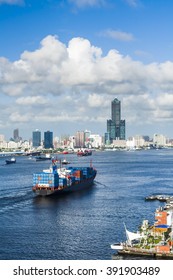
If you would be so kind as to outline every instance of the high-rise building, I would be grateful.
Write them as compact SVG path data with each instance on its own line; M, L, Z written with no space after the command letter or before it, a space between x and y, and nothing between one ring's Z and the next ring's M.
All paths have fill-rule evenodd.
M15 142L18 142L20 140L19 133L19 129L14 129L13 134L13 138Z
M112 143L113 140L125 140L125 120L121 120L121 103L116 97L111 103L111 119L107 120L107 132L109 135L110 142Z
M37 128L34 132L33 130L33 135L32 139L33 143L33 147L37 148L37 147L41 146L41 133Z
M48 132L44 132L44 148L49 149L49 148L53 148L53 132L47 131Z
M86 147L85 146L85 135L84 131L77 131L75 138L75 147L80 148Z

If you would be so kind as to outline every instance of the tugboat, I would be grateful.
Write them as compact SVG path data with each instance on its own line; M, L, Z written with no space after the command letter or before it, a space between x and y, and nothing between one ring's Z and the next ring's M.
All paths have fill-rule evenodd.
M97 172L92 166L92 164L91 163L89 167L71 167L65 168L60 165L60 168L57 168L57 162L56 160L52 160L52 166L48 169L40 173L33 174L33 185L32 189L35 194L41 196L47 196L56 194L60 194L65 192L69 192L78 191L93 185L93 182L96 176Z

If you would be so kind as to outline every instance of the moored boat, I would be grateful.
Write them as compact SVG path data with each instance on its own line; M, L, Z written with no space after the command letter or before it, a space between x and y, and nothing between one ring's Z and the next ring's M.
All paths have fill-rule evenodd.
M36 161L40 161L51 160L52 159L50 155L51 154L47 154L38 156L35 157Z
M65 168L60 166L60 168L57 168L57 162L53 160L52 162L52 166L48 169L40 173L33 174L33 185L32 189L33 191L36 195L45 196L67 192L79 191L90 186L92 186L94 180L96 176L97 171L90 165L90 167L71 167Z

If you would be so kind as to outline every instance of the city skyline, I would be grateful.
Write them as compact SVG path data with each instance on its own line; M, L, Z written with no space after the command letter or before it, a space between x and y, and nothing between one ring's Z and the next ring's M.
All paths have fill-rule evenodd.
M162 133L168 137L173 138L172 126L173 122L172 108L173 104L173 86L172 17L173 1L156 1L133 0L47 0L43 1L27 0L0 0L0 18L1 24L0 35L2 39L0 47L0 92L1 96L0 127L0 134L4 134L8 140L12 136L13 129L18 128L23 139L30 139L32 131L37 128L42 131L52 130L55 135L73 135L76 131L89 130L102 136L106 131L106 120L111 118L110 111L110 103L115 98L121 99L122 113L122 119L126 119L126 138L132 135L150 135Z

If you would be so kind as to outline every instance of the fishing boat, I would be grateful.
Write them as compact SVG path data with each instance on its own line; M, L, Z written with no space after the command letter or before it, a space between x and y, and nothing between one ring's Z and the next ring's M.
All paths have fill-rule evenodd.
M79 191L93 185L93 183L97 173L96 168L95 170L90 162L90 167L71 167L65 168L60 165L60 168L57 167L57 162L56 160L52 160L52 164L50 168L46 170L43 170L43 172L33 174L33 185L32 189L35 194L41 196L46 196L68 192Z
M13 157L10 159L6 160L6 164L11 164L16 163L16 159Z

